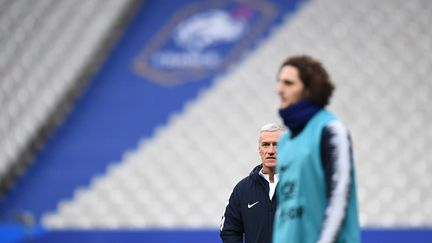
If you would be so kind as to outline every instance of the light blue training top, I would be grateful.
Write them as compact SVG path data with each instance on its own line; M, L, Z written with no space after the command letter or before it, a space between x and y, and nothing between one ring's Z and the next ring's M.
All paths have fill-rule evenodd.
M355 243L360 242L360 229L358 219L355 174L353 159L351 155L348 131L336 117L329 112L323 109L313 116L302 131L296 136L292 138L289 131L281 136L278 146L278 157L277 172L279 176L279 181L277 189L278 201L278 209L276 213L273 235L273 243L313 243L322 242ZM322 130L328 126L332 130L331 144L335 146L334 162L335 172L332 177L335 187L331 189L330 197L326 191L326 181L321 158L320 148Z

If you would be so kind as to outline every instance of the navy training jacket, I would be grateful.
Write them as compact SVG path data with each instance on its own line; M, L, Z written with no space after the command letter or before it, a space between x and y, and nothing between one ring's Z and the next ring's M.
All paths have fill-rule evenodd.
M269 196L269 183L263 178L259 174L262 164L255 167L250 174L239 182L234 188L227 205L222 219L220 235L224 243L243 243L243 233L245 243L272 243L272 233L274 217L277 205L276 193L270 201Z

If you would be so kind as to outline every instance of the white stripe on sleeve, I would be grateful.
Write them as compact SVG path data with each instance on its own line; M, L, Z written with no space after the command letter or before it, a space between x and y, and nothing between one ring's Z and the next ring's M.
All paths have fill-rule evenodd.
M330 142L335 149L334 152L333 157L335 169L331 179L334 184L334 186L330 194L329 203L325 213L325 218L318 243L323 243L334 242L340 229L342 222L345 217L347 204L348 204L351 180L351 161L349 135L347 129L340 121L334 121L327 125L332 135Z

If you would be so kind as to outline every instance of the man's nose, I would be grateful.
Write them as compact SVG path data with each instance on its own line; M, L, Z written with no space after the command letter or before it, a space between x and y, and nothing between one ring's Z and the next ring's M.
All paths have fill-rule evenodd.
M282 86L280 83L280 82L281 81L277 82L276 87L276 91L278 95L281 95L282 91L283 91Z
M268 149L268 153L274 154L275 152L276 154L276 146L274 145L270 145Z

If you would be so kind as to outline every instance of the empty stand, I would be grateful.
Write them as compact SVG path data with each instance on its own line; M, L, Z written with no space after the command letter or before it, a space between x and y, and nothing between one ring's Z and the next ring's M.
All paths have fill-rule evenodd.
M218 226L223 206L236 182L248 173L257 162L257 138L258 128L265 123L279 121L276 114L277 104L274 88L276 72L279 64L287 55L300 54L310 54L319 58L329 70L338 88L330 109L340 116L350 129L354 140L362 226L419 226L432 224L430 206L432 198L428 193L432 185L428 177L432 168L426 152L431 140L430 125L432 114L426 105L432 91L428 81L428 70L432 69L431 51L432 36L427 27L431 20L431 4L424 1L335 1L323 0L310 2L293 16L288 16L284 25L273 31L271 38L239 65L226 75L218 78L214 85L172 118L166 126L160 128L153 138L144 140L137 148L127 152L122 161L109 169L107 173L96 178L90 186L76 194L74 199L65 203L57 212L45 215L45 224L54 227L81 227L78 221L82 220L92 227L117 227L122 224L131 227L179 227ZM72 212L81 213L84 218L89 217L88 210L109 217L109 221L99 221L95 215L92 219L80 219ZM412 208L421 209L414 213ZM84 203L91 199L94 203Z
M234 185L258 163L258 130L264 123L280 121L277 114L278 101L275 92L275 76L281 62L288 55L309 54L321 60L332 76L337 88L329 109L338 115L351 131L354 143L360 208L361 226L432 226L431 163L428 150L432 145L432 113L429 106L432 89L429 78L432 67L432 34L429 26L432 21L432 3L424 0L403 1L399 0L365 1L343 0L315 0L306 2L300 10L286 17L282 25L272 30L270 37L240 63L215 79L214 84L184 106L182 110L171 115L169 121L157 129L151 137L143 137L136 146L125 152L120 161L113 161L103 174L96 175L89 184L76 190L73 197L59 202L56 210L44 213L42 221L45 226L52 229L137 228L217 228L227 199ZM77 5L75 1L54 1L44 0L35 2L30 14L25 1L4 1L0 3L0 64L2 75L0 86L0 136L8 138L0 141L0 178L40 127L83 69L110 24L119 12L114 10L124 6L124 1L90 0ZM18 27L15 19L23 19Z
M0 120L0 136L5 139L0 140L0 178L2 183L10 184L8 176L13 178L16 170L20 171L21 162L28 162L29 158L21 155L31 153L45 135L43 132L46 128L55 126L69 104L73 102L74 94L80 91L82 84L87 82L88 77L83 80L83 75L93 68L100 55L101 47L106 46L106 40L112 36L113 28L130 1L61 1L43 0L30 3L24 0L2 1L0 11L0 71L1 75L0 90L0 109L2 113Z

